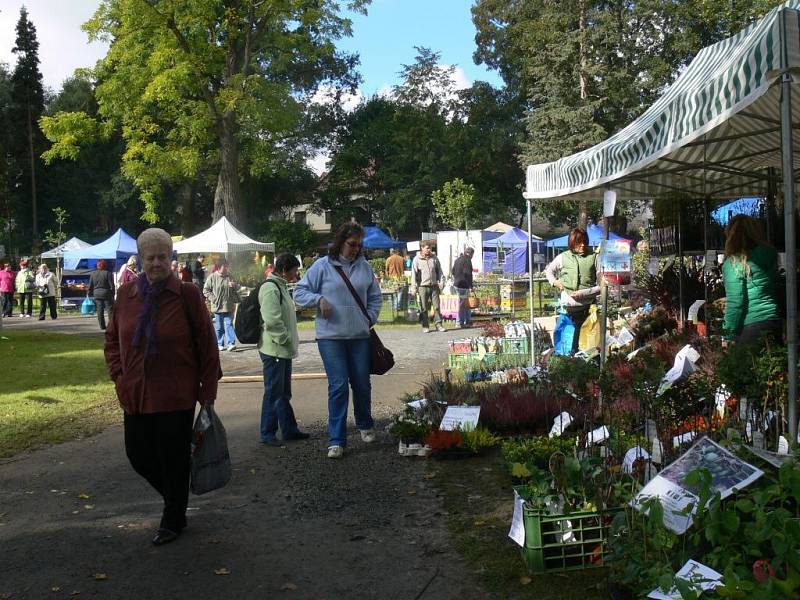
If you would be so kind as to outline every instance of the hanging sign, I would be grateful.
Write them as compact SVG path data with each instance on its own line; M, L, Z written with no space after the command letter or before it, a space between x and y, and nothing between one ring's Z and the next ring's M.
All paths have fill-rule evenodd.
M603 217L613 217L615 213L615 209L617 194L615 190L605 190L603 198Z
M624 285L630 283L631 277L631 258L630 241L626 240L604 240L601 246L601 266L606 282L613 285Z

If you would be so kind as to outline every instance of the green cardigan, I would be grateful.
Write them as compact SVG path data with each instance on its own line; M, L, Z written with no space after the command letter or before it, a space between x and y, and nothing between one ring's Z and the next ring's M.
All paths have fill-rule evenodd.
M290 359L294 358L297 354L299 343L296 318L295 305L289 293L286 280L272 273L260 287L258 295L263 327L258 349L263 354L277 358Z
M744 326L769 320L779 319L780 315L776 297L776 283L778 275L777 260L777 253L774 248L759 244L751 251L747 261L750 271L749 277L741 261L733 263L730 256L726 259L722 267L725 290L727 296L724 323L724 334L727 339L732 339L739 334Z

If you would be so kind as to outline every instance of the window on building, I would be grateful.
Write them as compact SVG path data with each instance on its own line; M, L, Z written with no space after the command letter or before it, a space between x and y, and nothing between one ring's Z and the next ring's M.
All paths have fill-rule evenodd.
M328 225L332 224L332 211L328 210L327 209L324 213L324 222L327 226Z
M305 211L295 211L294 214L294 219L296 223L305 223L306 221L307 212Z

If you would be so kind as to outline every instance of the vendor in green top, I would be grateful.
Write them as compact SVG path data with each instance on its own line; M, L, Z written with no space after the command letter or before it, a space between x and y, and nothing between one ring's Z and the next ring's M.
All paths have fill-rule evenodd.
M548 265L545 270L545 275L549 283L562 292L566 292L578 305L564 305L563 308L572 320L575 326L575 334L573 338L573 354L578 351L580 330L589 313L589 308L598 294L596 256L590 249L588 236L586 230L579 228L575 228L570 231L568 238L568 249L557 256Z
M722 267L726 297L724 325L725 339L748 345L756 345L765 338L780 343L783 328L777 301L776 284L778 275L777 252L764 241L759 224L754 218L739 214L729 222L726 232L725 254L726 258Z

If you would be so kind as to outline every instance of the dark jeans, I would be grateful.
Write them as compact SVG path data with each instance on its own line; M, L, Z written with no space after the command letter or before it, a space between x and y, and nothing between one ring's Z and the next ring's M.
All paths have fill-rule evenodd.
M783 321L778 319L754 323L743 327L736 339L737 343L748 346L760 346L766 341L772 344L782 344L783 332Z
M49 297L40 298L41 304L39 319L44 321L45 317L47 308L49 305L50 315L52 320L57 319L56 298L53 296L47 296Z
M438 286L420 286L418 290L418 295L420 307L420 316L423 328L429 328L429 313L432 306L434 310L434 322L438 325L442 323L442 316L440 310L440 292Z
M371 413L370 348L370 338L363 339L321 339L317 342L328 380L329 445L346 446L347 440L346 426L347 422L349 393L348 385L352 387L355 423L359 430L373 429L374 423Z
M19 308L20 314L32 315L32 306L33 292L25 292L20 294L19 303ZM27 311L25 311L25 305L27 299Z
M134 470L148 482L163 498L164 506L160 527L179 532L186 526L186 512L189 491L192 430L194 410L188 410L136 415L124 414L124 430L126 454Z
M0 309L3 317L11 317L13 312L13 292L0 292L0 296L2 300L2 305Z
M581 328L583 324L589 316L589 307L585 309L581 309L573 312L568 310L568 315L573 321L575 328L575 332L572 347L572 354L579 352L579 340Z
M260 428L260 435L263 442L275 441L279 425L284 440L287 436L298 432L297 422L290 402L292 394L291 387L292 359L288 359L272 357L259 352L263 367L264 388Z
M105 312L106 306L108 310L109 320L111 317L111 313L114 303L113 299L102 299L95 297L94 299L96 312L99 325L102 331L106 329Z

